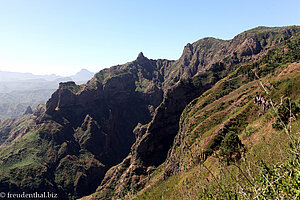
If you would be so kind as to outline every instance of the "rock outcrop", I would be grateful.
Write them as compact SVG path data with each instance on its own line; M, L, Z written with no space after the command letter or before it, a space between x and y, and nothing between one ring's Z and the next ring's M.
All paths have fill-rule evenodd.
M29 114L33 114L33 111L31 107L29 105L24 113L24 115Z
M52 94L45 107L39 106L32 115L33 122L26 130L23 135L28 134L27 139L21 141L31 147L22 151L18 158L26 158L29 168L16 168L23 172L15 174L24 182L13 185L10 180L11 166L18 166L19 159L12 160L5 170L4 191L8 191L13 187L21 189L25 187L29 191L37 191L51 186L51 190L58 192L62 197L76 198L93 192L102 181L98 189L100 193L110 199L112 195L121 196L128 184L134 190L143 184L143 180L157 167L164 162L175 137L179 130L180 115L187 104L213 86L216 82L235 70L236 64L242 64L258 59L276 44L289 38L298 31L300 27L289 27L285 29L272 29L254 34L250 31L243 33L228 41L211 38L205 38L186 46L181 57L176 61L162 59L156 60L149 59L140 53L135 61L105 69L96 74L87 84L77 85L73 82L61 83L57 91ZM42 182L31 183L27 176L31 177L33 173L40 174L34 177ZM41 160L33 159L31 155L38 155Z
M228 73L235 64L251 62L260 59L266 52L266 51L279 42L274 42L272 38L274 35L263 32L259 35L252 35L250 31L241 34L230 41L225 41L212 38L206 38L192 44L187 44L180 59L176 61L171 67L172 73L166 70L164 74L165 78L165 83L171 84L165 89L171 88L165 92L164 100L156 110L154 115L150 123L145 125L138 125L134 131L137 136L136 142L132 145L130 154L118 165L110 169L106 174L96 193L89 198L109 199L111 197L120 197L142 188L152 172L161 164L166 160L168 152L172 146L174 138L177 134L179 130L179 119L185 106L196 97L200 95ZM289 38L289 32L283 32L282 38ZM263 37L265 42L261 45L260 37ZM235 123L234 120L228 124ZM293 29L292 32L298 32ZM215 135L219 135L217 131Z
M266 99L262 96L260 95L256 95L254 98L254 103L258 105L259 106L263 107L264 112L265 111L268 110L271 106L271 105L270 101Z

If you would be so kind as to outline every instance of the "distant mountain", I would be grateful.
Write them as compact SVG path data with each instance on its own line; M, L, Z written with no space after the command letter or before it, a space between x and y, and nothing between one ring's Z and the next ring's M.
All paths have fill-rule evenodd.
M277 175L277 171L266 167L252 171L262 160L268 164L273 160L277 163L285 160L287 150L289 139L282 131L274 128L280 114L287 121L296 119L292 132L299 132L298 110L292 118L291 112L286 112L285 107L295 108L294 101L299 105L300 99L299 92L300 26L290 27L261 27L244 32L229 40L205 38L185 46L181 57L177 60L149 59L140 53L134 61L102 70L93 77L87 84L77 85L72 81L60 83L58 88L44 106L40 105L30 113L17 119L9 119L0 122L0 190L4 192L33 192L52 191L58 194L59 199L74 199L91 194L83 199L223 199L249 197L237 195L249 194L250 199L264 191L266 200L279 196L269 194L275 190L284 190L295 193L295 198L288 195L282 196L283 199L296 199L299 194L299 159L289 163L289 168L298 167L294 173L285 172L287 168L280 168L285 173ZM250 176L240 173L243 153L252 162L246 165L247 172L251 170ZM270 108L270 98L274 100L272 106L280 105L281 96L287 96L277 115ZM290 183L295 188L281 187L289 177L294 177ZM267 175L257 179L256 175L260 170ZM265 88L270 91L268 95L263 92ZM243 181L239 185L235 184L235 180ZM299 156L300 148L294 148Z
M73 75L69 76L60 76L55 74L45 75L37 75L30 73L12 72L4 71L0 71L0 83L3 82L22 82L26 81L27 82L37 82L56 81L68 81L72 80L76 82L82 82L90 80L93 77L94 73L89 71L86 69L81 69L80 71Z
M71 76L71 79L78 84L83 83L91 79L94 75L94 73L89 71L86 69L82 69L82 70L76 73L75 75Z
M48 81L52 81L56 79L60 78L63 76L54 75L56 74L46 75L35 75L31 73L12 72L2 71L0 71L0 82L6 82L23 81L27 80L38 79Z
M49 89L53 89L57 88L58 84L61 82L63 82L73 80L69 77L61 77L51 81L48 81L44 79L29 79L14 81L0 81L0 93L8 93L14 91L25 91L34 90Z
M54 74L48 75L35 75L30 73L10 72L4 71L0 71L0 93L8 93L12 91L38 90L45 89L56 89L59 83L62 82L73 81L79 84L85 83L93 77L94 73L91 72L85 69L80 70L77 74L70 76L59 76Z
M78 84L86 83L95 74L85 69L83 69L74 75L68 77L60 76L54 74L48 75L36 75L29 73L12 72L0 71L0 120L11 118L16 118L21 116L25 111L28 106L35 108L38 104L42 103L44 104L50 98L51 94L55 91L58 86L60 82L74 81Z

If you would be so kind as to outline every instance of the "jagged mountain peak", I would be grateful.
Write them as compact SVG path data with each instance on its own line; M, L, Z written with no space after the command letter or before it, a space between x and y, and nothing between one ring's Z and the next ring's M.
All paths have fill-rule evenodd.
M29 114L33 114L33 110L32 110L31 106L28 106L25 112L24 111L24 115Z
M136 60L139 61L143 61L148 60L148 58L144 56L143 52L140 52L138 55Z
M13 145L1 154L0 159L4 167L2 171L4 175L0 177L0 187L4 188L3 191L9 191L13 188L22 189L27 188L31 191L46 188L58 192L60 197L77 198L95 191L102 180L99 192L104 193L109 190L108 195L119 194L131 183L134 189L138 182L150 174L166 160L170 149L176 136L181 129L180 118L181 114L188 103L216 84L221 79L227 76L230 71L236 69L236 64L251 64L253 56L258 59L263 53L267 53L268 49L254 41L242 37L228 41L211 38L205 38L191 44L186 45L184 54L178 61L158 60L147 59L141 51L136 60L127 63L102 70L87 84L77 85L73 82L61 83L59 88L52 96L45 106L40 109L42 114L30 116L34 125L26 127L21 132L14 135L26 136L26 140L21 140L17 147L29 146L13 156L15 150ZM12 166L17 166L13 170L19 173L26 186L12 181L11 175ZM225 95L226 90L237 84L236 83L224 85L224 89L214 95ZM14 159L20 157L30 164L30 168L24 168L20 160ZM109 168L121 162L129 153L129 156L121 164L107 172ZM295 33L286 33L285 41ZM32 156L36 151L39 156L39 161ZM42 179L44 183L33 185L35 180L39 183ZM40 163L45 163L44 168L40 169ZM119 185L113 181L124 181ZM25 178L34 177L33 181ZM11 131L5 135L11 135ZM203 71L204 67L208 71Z
M182 81L170 90L168 94L156 111L152 121L148 124L143 126L137 126L135 132L138 137L135 144L132 147L131 153L117 166L110 169L107 173L101 184L94 195L89 196L90 199L97 199L108 192L112 192L112 196L124 196L124 188L131 188L128 193L132 194L136 191L137 197L144 192L143 197L138 199L159 199L152 196L157 195L157 191L167 191L165 185L174 184L168 188L176 188L175 185L184 180L194 172L192 168L200 163L215 152L217 151L222 142L224 135L233 130L239 134L244 134L247 126L255 121L254 127L257 127L256 115L261 116L267 110L264 105L260 109L252 104L252 99L261 88L255 79L252 69L256 68L256 72L266 80L270 78L277 83L284 85L284 81L280 81L276 80L276 75L271 75L276 69L278 74L283 74L285 71L285 81L292 81L291 82L298 80L299 61L299 56L291 57L292 55L299 55L299 51L295 50L299 47L299 36L292 42L289 40L289 51L284 56L287 60L281 57L282 50L288 47L284 42L275 47L276 53L271 50L267 52L263 59L248 65L236 66L239 70L227 75L215 84L205 85L210 72L204 72L200 75L188 80ZM271 68L263 62L272 63L275 61L283 64L286 62L295 62L286 68ZM221 66L214 66L214 77L208 79L213 80L220 71L226 72ZM200 88L208 88L213 85L213 88L205 93L196 90ZM199 97L187 104L183 103L192 99L195 91ZM200 87L190 87L194 83L200 81ZM265 119L261 118L261 127L265 126ZM173 197L168 199L183 199L185 198L169 195ZM277 87L276 90L271 92L281 92ZM233 114L233 110L238 111L238 114ZM197 180L193 175L190 180ZM249 44L243 42L242 47ZM172 176L174 177L168 182L168 178ZM279 101L281 95L276 95ZM271 134L276 133L272 128ZM251 134L258 134L254 130ZM145 194L152 190L152 194ZM268 122L269 128L273 125ZM233 83L235 87L228 86ZM296 87L291 91L296 92ZM239 160L239 155L234 158ZM184 174L187 170L191 170L188 173ZM177 188L172 190L178 192ZM173 176L179 174L180 176L175 177ZM194 188L190 183L189 187ZM155 185L154 190L150 189ZM259 115L257 111L262 113ZM176 137L174 141L172 137ZM181 179L181 175L185 176Z

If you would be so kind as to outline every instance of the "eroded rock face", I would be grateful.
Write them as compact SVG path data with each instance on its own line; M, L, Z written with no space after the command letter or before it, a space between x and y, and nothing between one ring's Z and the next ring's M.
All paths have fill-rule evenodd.
M227 66L235 64L254 61L260 58L266 51L279 43L288 39L299 31L297 27L290 27L285 30L275 28L259 27L259 28L250 30L242 33L236 36L231 40L222 40L208 37L199 40L191 44L189 43L185 46L181 57L174 63L172 71L165 73L166 79L171 79L175 83L181 78L190 78L198 74L211 69L215 64L220 62ZM256 31L259 29L263 31Z
M40 117L44 112L45 114L46 108L46 106L42 104L39 104L33 112L33 115L37 116L35 117Z
M200 95L209 88L210 88L213 83L205 85L201 87L197 87L190 82L186 83L180 82L178 85L167 92L163 102L157 110L151 122L148 127L147 132L135 147L134 149L137 159L140 159L146 167L150 166L154 166L156 167L164 161L170 148L177 133L179 128L179 119L182 112L186 105L192 100Z
M262 49L261 44L259 42L252 38L247 38L241 45L240 49L239 50L240 55L243 56L249 56L258 54Z
M250 32L246 32L236 36L233 40L225 41L212 38L206 38L198 41L192 44L187 44L180 59L173 64L170 69L164 71L164 78L170 84L168 88L173 87L166 92L162 103L155 111L155 113L150 123L145 125L138 125L134 131L137 136L136 142L132 145L130 154L118 165L110 169L107 173L97 191L91 198L108 199L113 196L116 197L125 195L129 188L130 193L142 188L147 179L154 169L165 161L167 154L173 143L174 138L178 132L180 115L185 106L193 99L199 96L225 75L228 71L230 66L240 63L247 63L259 59L271 47L277 43L273 40L275 35L280 33L275 31L274 35L264 32L257 35ZM291 32L280 32L285 39L291 37L290 33L296 30L292 29ZM193 77L192 81L183 82L177 83L182 79L187 79ZM106 196L103 194L109 194L112 196ZM213 74L211 77L209 71ZM199 80L200 84L196 83Z
M115 167L109 170L101 184L97 190L101 193L105 193L109 190L113 190L113 196L120 196L128 186L134 190L143 185L146 177L153 172L154 169L165 161L168 151L172 145L174 138L178 132L179 126L179 119L182 112L186 105L193 99L197 97L213 85L213 82L209 84L201 86L201 87L193 85L192 81L184 81L180 82L166 93L163 101L156 110L152 121L148 124L143 126L139 125L134 131L137 136L136 141L131 148L131 151L128 157L124 159L122 163Z
M44 119L50 116L54 120L60 123L64 123L63 120L67 120L75 130L75 134L86 131L84 127L86 123L91 123L89 133L91 138L82 145L91 149L98 143L103 147L102 150L98 149L97 152L92 151L104 164L110 166L119 162L129 153L130 147L135 140L135 135L131 132L138 123L146 123L150 121L151 117L151 110L149 110L149 106L154 108L158 106L162 98L162 89L156 84L152 82L148 85L146 85L143 91L137 91L137 85L140 79L144 79L151 81L153 72L149 73L149 77L146 77L149 71L155 71L156 65L151 65L155 62L148 59L140 54L137 60L130 64L133 70L137 72L136 74L132 73L125 73L119 76L112 76L103 83L98 83L97 87L91 90L87 86L78 86L73 82L61 84L58 90L53 94L51 99L47 103L47 109L45 113ZM141 74L138 73L140 70ZM144 70L145 76L143 75Z
M134 127L139 123L145 124L150 121L156 107L161 103L163 96L163 90L160 82L164 80L160 70L165 67L167 68L173 61L163 60L150 60L140 53L136 61L127 64L114 67L113 71L105 78L98 74L88 83L83 85L77 85L73 82L61 83L58 90L54 93L47 103L45 112L38 115L37 123L45 128L41 136L49 141L53 140L60 145L59 156L55 157L55 162L51 163L56 178L54 179L56 184L63 188L63 193L71 192L72 196L79 197L96 188L102 179L107 169L120 162L129 153L131 145L135 142L136 136L133 132ZM63 173L68 168L77 169L84 161L80 158L88 155L93 156L94 163L100 162L92 167L95 172L89 173L93 169L88 168L79 173L73 174L71 179L66 178L67 182L61 178ZM57 127L66 127L54 134L49 134L53 126L45 127L48 121L54 121ZM71 171L72 174L77 171ZM73 189L71 185L75 185ZM89 186L89 190L85 189Z
M273 45L273 35L264 32L261 36L244 33L228 41L211 38L205 38L185 47L182 55L177 61L161 60L151 60L140 53L135 61L105 69L96 74L87 84L77 85L73 82L61 83L58 90L54 93L45 106L36 109L34 122L36 127L28 127L37 131L38 142L46 144L39 155L46 156L42 168L30 169L34 172L43 172L38 178L46 180L53 185L54 190L65 196L76 198L90 193L103 181L98 190L101 194L113 189L112 194L119 196L129 184L134 190L143 184L149 174L166 159L168 151L173 144L173 140L178 132L180 115L185 106L193 99L199 96L225 75L237 63L245 63L257 59ZM291 27L289 32L282 32L283 40L290 37L295 31ZM44 185L38 185L33 189L42 189ZM104 175L108 169L120 162L120 164L112 168ZM13 186L22 189L23 185ZM26 176L21 178L27 180Z
M29 114L33 114L33 113L32 109L29 105L24 113L24 115Z

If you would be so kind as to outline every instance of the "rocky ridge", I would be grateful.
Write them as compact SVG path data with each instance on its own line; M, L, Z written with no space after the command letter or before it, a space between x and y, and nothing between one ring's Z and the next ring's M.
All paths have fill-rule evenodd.
M38 113L24 134L31 137L26 140L20 140L15 146L21 145L26 146L28 141L40 141L44 146L37 147L35 151L43 162L43 166L37 165L38 161L32 160L31 154L33 149L26 149L17 156L26 158L28 162L25 166L30 166L30 170L22 165L18 167L18 159L12 160L1 167L5 173L1 181L0 188L4 191L23 189L34 191L49 188L62 196L72 198L89 194L95 190L98 184L102 183L98 189L105 197L120 196L126 187L130 185L136 189L141 185L145 177L166 160L168 152L179 129L180 115L187 104L211 87L230 72L234 71L236 66L242 63L248 63L259 59L277 44L290 38L299 31L299 27L287 27L285 28L259 28L255 31L251 30L238 35L232 40L226 41L210 38L206 38L186 46L180 59L176 61L162 60L150 60L140 53L135 61L105 69L96 74L87 84L77 85L73 82L61 83L58 89L47 102L44 112L42 107L33 113ZM12 159L13 150L7 149L1 149L3 159ZM34 184L25 177L32 173L39 174L35 177L38 181ZM120 185L116 185L116 181L121 177L126 177ZM23 170L22 174L11 174L12 170ZM119 163L120 164L112 168L106 173L109 168ZM20 180L13 183L11 179Z
M196 73L180 72L182 77L193 77L190 79L182 80L165 93L164 100L156 110L152 120L149 124L137 126L134 132L139 136L131 148L129 156L123 160L120 164L112 168L107 172L105 177L101 184L98 188L96 193L89 198L109 199L111 197L129 197L125 195L131 194L145 186L145 184L153 171L166 160L169 149L172 147L174 137L178 134L180 117L185 106L196 97L200 95L211 87L219 80L230 72L230 68L238 64L247 63L257 60L267 53L263 50L263 47L267 49L281 42L268 39L270 44L258 45L253 38L246 38L247 32L245 32L233 39L229 45L240 44L235 49L235 53L237 60L232 56L229 60L227 56L221 61L217 59L213 64L208 64ZM190 63L187 61L197 60L198 56L193 59L194 54L192 54L193 46L197 46L197 42L192 45L189 44L185 47L183 55L176 64L183 62L184 69L189 69ZM168 177L176 171L176 163L170 163L166 168L164 177ZM239 42L235 42L242 37L245 41ZM215 42L219 40L209 38L203 40L212 40ZM230 122L224 126L228 127L232 124ZM195 63L190 66L197 66ZM213 72L213 76L211 76L210 72ZM255 37L261 37L255 34ZM189 53L193 55L188 57ZM206 67L211 70L205 70ZM171 156L168 160L172 160ZM171 172L167 171L171 168Z

